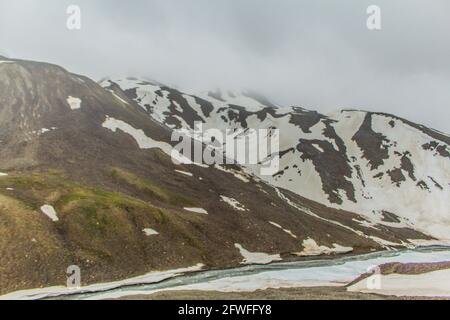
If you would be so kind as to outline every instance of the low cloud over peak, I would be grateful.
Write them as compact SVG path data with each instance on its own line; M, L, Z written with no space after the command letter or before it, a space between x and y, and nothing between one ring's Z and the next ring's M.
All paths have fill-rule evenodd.
M450 28L450 21L446 15L450 9L450 4L443 0L437 0L430 4L419 0L377 1L377 5L381 8L382 30L372 32L366 28L366 8L373 3L365 0L354 0L342 2L318 1L288 1L250 0L246 1L166 0L124 2L100 0L93 1L29 0L14 1L2 0L0 6L0 38L3 44L0 55L59 63L73 72L85 74L95 79L111 75L142 76L187 89L205 90L217 87L250 88L262 93L281 104L295 104L325 112L341 108L354 108L390 112L450 133L449 121L450 117L450 66L447 61L450 51L447 32ZM72 4L79 5L82 16L82 30L69 31L66 27L67 7Z

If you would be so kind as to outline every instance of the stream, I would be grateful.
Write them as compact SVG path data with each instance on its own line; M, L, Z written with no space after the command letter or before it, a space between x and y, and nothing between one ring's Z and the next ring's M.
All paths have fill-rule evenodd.
M377 265L393 262L412 263L426 263L450 261L450 247L433 246L421 248L379 252L367 254L305 261L285 262L279 262L266 265L249 265L230 269L199 271L175 276L156 283L126 285L110 289L91 292L57 295L57 299L108 299L134 295L150 294L170 290L194 290L232 292L245 291L246 292L269 288L307 287L318 286L334 286L345 285Z

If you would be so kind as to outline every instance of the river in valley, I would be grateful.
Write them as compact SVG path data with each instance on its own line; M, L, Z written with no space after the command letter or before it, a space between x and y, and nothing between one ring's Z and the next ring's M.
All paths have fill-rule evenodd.
M271 288L315 287L320 286L344 286L377 265L393 262L410 263L426 263L450 261L450 247L435 246L423 248L379 252L361 255L352 255L333 258L319 258L314 260L287 262L279 262L266 265L248 265L230 269L214 270L203 270L199 267L194 267L158 273L153 273L142 277L141 281L139 277L121 281L95 285L74 289L62 287L56 287L22 291L0 297L4 299L109 299L138 295L146 295L169 290L192 290L230 292L249 292Z

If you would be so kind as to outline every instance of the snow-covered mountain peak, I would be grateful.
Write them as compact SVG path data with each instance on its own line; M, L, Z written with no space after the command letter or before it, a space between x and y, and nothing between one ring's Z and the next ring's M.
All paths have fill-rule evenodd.
M280 129L280 171L271 176L260 176L264 181L325 205L360 213L375 224L395 225L399 227L410 226L440 238L447 238L450 234L450 215L448 203L450 203L450 139L445 135L393 115L353 110L344 110L326 115L299 107L287 107L277 106L248 94L236 95L232 93L217 91L199 95L187 94L168 87L121 80L115 82L127 96L145 109L152 118L173 129L192 129L195 121L201 121L205 128L225 129L229 128ZM248 166L248 170L258 175L258 168Z

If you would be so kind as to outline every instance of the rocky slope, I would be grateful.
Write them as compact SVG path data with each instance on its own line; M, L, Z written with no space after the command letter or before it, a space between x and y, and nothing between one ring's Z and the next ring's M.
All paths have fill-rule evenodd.
M0 58L0 293L28 288L65 284L67 266L77 265L81 268L83 284L120 279L154 270L164 270L203 264L205 268L231 266L243 263L266 263L270 261L308 255L362 252L409 244L409 239L431 239L426 233L413 229L400 212L385 213L378 223L356 211L343 210L348 202L358 204L360 188L349 181L371 183L378 178L357 178L350 153L345 157L341 151L351 146L342 144L338 138L339 129L333 119L299 109L289 115L281 115L277 107L249 97L239 104L218 112L224 102L185 95L166 87L154 84L149 91L146 84L139 90L109 82L106 89L93 81L51 64ZM173 147L170 137L173 129L188 126L197 117L205 122L221 124L220 113L229 124L251 126L256 123L262 127L277 119L288 128L299 128L298 133L310 131L325 152L323 156L317 155L313 143L305 138L282 158L283 168L290 166L272 178L258 177L256 170L249 168L174 164L171 158ZM406 164L390 175L416 181L414 187L423 179L429 191L417 187L421 192L448 193L448 146L444 136L417 126L422 134L418 142L408 159L418 152L431 155L442 168L428 173L416 164L412 172ZM318 177L329 177L329 182L319 191ZM309 173L312 177L307 188L300 178ZM292 148L290 141L281 142L284 149ZM322 135L316 126L324 126L328 133ZM268 106L257 110L255 104L264 103ZM290 174L297 188L288 183ZM426 173L436 181L424 180ZM397 120L397 126L403 128L403 120ZM338 168L329 165L330 156ZM386 183L388 172L379 180ZM298 167L295 172L290 172L295 163ZM431 138L421 145L428 133ZM296 119L290 127L287 120ZM388 148L388 157L395 153ZM388 163L395 166L399 159ZM389 170L380 164L379 170ZM361 168L363 175L369 169Z
M270 184L287 190L327 206L356 212L368 219L373 226L382 225L410 227L441 239L448 239L450 235L450 137L446 135L392 115L352 110L346 110L326 115L296 107L283 107L274 105L265 98L250 92L212 92L196 95L187 93L162 85L139 79L106 79L101 84L106 88L117 90L136 102L155 120L173 129L193 129L194 121L200 121L205 129L212 128L243 130L250 128L280 128L280 171L270 176L260 174L259 166L247 166L248 170Z

